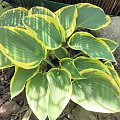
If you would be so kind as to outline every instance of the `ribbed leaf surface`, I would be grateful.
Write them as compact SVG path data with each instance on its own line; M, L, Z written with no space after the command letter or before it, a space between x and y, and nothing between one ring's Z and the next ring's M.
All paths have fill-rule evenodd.
M80 105L84 108L88 110L97 112L110 113L119 112L120 110L120 89L116 83L110 76L103 72L99 70L92 69L88 69L81 72L81 73L85 79L81 80L77 80L72 82L73 89L72 100L76 103Z
M115 62L115 59L110 49L104 41L96 38L92 35L86 32L77 32L71 36L68 43L69 47L71 47L71 48L76 50L80 50L87 54L88 55L92 58L103 59L110 60Z
M48 109L48 114L49 120L55 120L61 113L67 104L69 102L72 90L71 85L71 80L70 82L71 77L69 72L67 70L63 69L54 68L50 70L47 74L47 78L49 82L49 94Z
M66 34L66 37L69 37L74 31L76 27L76 22L77 14L77 10L75 5L70 5L72 6L67 6L63 7L55 12L55 13L58 17L60 22L64 29Z
M53 17L55 17L55 14L53 12L46 8L40 6L37 6L33 7L30 9L28 14L30 15L31 14L40 14L47 15Z
M103 71L108 74L110 75L111 74L106 65L103 64L100 60L88 58L89 57L79 56L81 57L77 57L74 61L74 63L77 68L79 72L83 70L91 68L96 69Z
M38 74L29 80L26 86L26 95L28 103L33 112L39 120L45 120L45 119L47 116L47 103L48 103L47 99L48 97L47 92L48 86L48 82L46 78L46 76L41 73L38 73Z
M0 49L9 60L16 65L26 69L29 69L37 67L40 64L41 60L45 58L46 56L46 50L44 46L36 41L36 39L31 36L30 35L26 30L18 28L10 27L1 27L0 30Z
M16 27L14 26L19 27L23 26L22 19L26 16L28 15L28 10L22 7L17 7L19 8L15 8L8 10L1 15L0 18L0 26L11 26Z
M27 17L25 17L24 22L25 25L28 30L29 31L33 32L39 39L38 41L42 41L47 47L49 49L56 49L60 47L62 42L65 40L65 35L64 30L57 20L56 19L49 16L43 15L31 15Z

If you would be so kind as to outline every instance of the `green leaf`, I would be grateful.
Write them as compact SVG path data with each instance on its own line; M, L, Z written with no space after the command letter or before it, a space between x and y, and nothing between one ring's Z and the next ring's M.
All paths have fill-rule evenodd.
M77 23L77 27L88 28L86 29L97 30L107 26L110 22L110 17L104 13L104 12L101 8L91 4L87 3L81 3L76 5L78 12Z
M22 27L23 26L22 19L26 16L28 15L28 10L22 7L17 7L19 8L15 8L8 10L1 15L0 18L0 26L9 26L18 27Z
M74 64L74 61L70 58L64 58L60 60L61 66L69 71L71 74L72 79L79 79L83 78L79 72L77 68Z
M38 6L34 6L36 7L33 7L30 9L28 14L30 15L33 14L40 14L47 15L51 17L55 17L55 14L51 11L48 9L44 7Z
M14 66L8 58L0 51L0 69L8 68Z
M37 67L40 63L46 56L46 49L44 45L39 42L39 44L36 40L36 39L31 36L28 31L25 30L20 28L10 27L0 27L0 49L9 60L16 65L25 69L31 69Z
M82 56L78 57L74 60L74 63L77 68L79 72L83 70L91 68L96 69L103 71L108 74L110 75L111 74L106 65L105 65L99 60L86 57Z
M103 63L107 66L113 67L112 63L109 61L107 61Z
M70 73L66 70L64 69L52 68L47 74L47 78L49 82L49 94L48 109L48 114L49 120L55 120L60 114L63 110L67 104L69 102L72 90L71 85L71 80L70 82L71 77Z
M79 50L83 51L85 53L91 57L91 58L102 59L110 60L114 62L116 61L110 49L106 44L105 42L101 40L96 38L92 35L86 32L77 32L71 36L68 42L69 47L73 48L71 49Z
M0 9L0 18L2 14L8 10L12 9L13 7L10 5L4 8ZM1 20L0 19L0 21L1 21Z
M12 8L14 7L7 2L2 0L0 0L0 16L6 11Z
M84 70L80 73L87 79L73 81L72 83L73 91L71 100L80 105L87 110L96 112L109 113L119 112L120 110L120 89L112 78L107 74L106 73L99 70L93 69L86 69L88 70Z
M105 38L97 38L103 40L108 46L111 50L113 53L119 45L119 44L115 42L112 40Z
M69 37L74 31L76 27L76 22L77 14L77 10L75 5L71 5L63 7L55 12L55 13L58 17L60 22L64 29L66 34L66 37Z
M41 74L43 73L38 73L37 75L32 78L27 82L26 89L26 95L28 103L33 112L39 120L45 120L45 119L47 116L47 106L48 102L47 99L48 97L47 92L48 86L48 82L45 75Z
M11 98L13 98L23 91L25 86L25 83L28 82L26 81L30 79L38 73L39 69L39 68L30 69L28 70L15 66L15 71L14 75L11 80L10 86Z
M63 58L70 57L70 55L66 48L62 47L59 48L55 50L54 51L55 56L59 59L59 60Z
M63 27L61 26L59 22L58 23L56 19L49 16L43 15L31 15L26 17L25 17L24 21L25 27L29 30L27 31L31 31L31 33L34 32L34 34L40 39L37 41L42 41L47 47L49 49L56 49L60 47L62 42L65 40L65 35Z
M3 9L5 9L3 8L9 6L9 3L5 1L1 0L0 1L0 10Z
M112 66L112 62L111 65L109 61L109 66L107 63L106 65L109 70L111 74L111 76L119 87L120 87L120 79L113 65Z

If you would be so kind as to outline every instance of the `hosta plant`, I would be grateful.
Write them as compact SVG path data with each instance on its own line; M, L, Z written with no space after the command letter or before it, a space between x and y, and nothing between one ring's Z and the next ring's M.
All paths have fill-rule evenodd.
M118 46L118 44L106 38L98 38L87 32L83 31L82 32L83 28L90 30L98 30L102 28L107 26L110 22L110 17L104 13L102 9L94 5L87 3L79 3L81 4L70 5L62 8L54 12L51 11L46 8L38 6L34 7L29 10L21 7L12 9L5 12L0 16L0 67L1 69L10 67L15 66L15 71L14 75L11 80L10 86L11 98L13 98L23 91L25 88L27 100L30 107L39 120L44 120L47 116L51 120L57 119L68 103L70 99L74 102L78 104L87 110L97 112L109 113L120 112L120 79L115 70L111 62L117 62L112 54Z

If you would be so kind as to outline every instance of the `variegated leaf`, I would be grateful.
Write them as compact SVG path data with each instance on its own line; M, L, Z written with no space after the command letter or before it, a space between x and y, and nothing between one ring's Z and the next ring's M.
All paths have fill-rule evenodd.
M35 35L36 37L37 35L38 41L38 42L41 41L47 46L47 49L56 49L60 47L62 42L65 40L65 33L63 28L60 24L56 19L46 15L31 15L26 17L25 16L24 22L23 20L25 26L30 33Z
M72 49L84 51L83 52L88 55L92 58L103 59L110 60L114 62L116 61L110 49L104 41L96 38L92 35L90 33L84 32L77 32L73 34L70 38L68 42L69 47L73 48Z
M41 43L40 42L38 43L34 37L30 35L28 31L25 30L20 28L8 27L0 27L0 49L9 60L16 65L25 69L31 69L37 67L40 63L46 56L46 50L45 46Z
M104 13L104 12L100 7L93 5L89 3L79 3L81 4L76 4L77 9L78 13L77 22L77 27L88 28L86 29L97 30L107 26L110 22L110 17Z
M19 8L15 8L8 10L1 15L0 18L0 26L8 26L19 27L23 27L22 19L26 16L28 15L28 10L27 9L22 7L17 7Z

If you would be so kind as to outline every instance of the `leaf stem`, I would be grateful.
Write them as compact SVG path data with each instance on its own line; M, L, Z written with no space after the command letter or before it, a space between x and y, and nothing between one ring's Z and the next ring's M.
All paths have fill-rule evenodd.
M75 57L79 57L78 56L83 54L84 53L80 52L79 53L72 57L72 59L77 58Z
M24 116L23 115L23 119L21 120L29 120L32 113L31 109L28 109Z
M52 62L46 59L44 61L52 67L56 67Z

